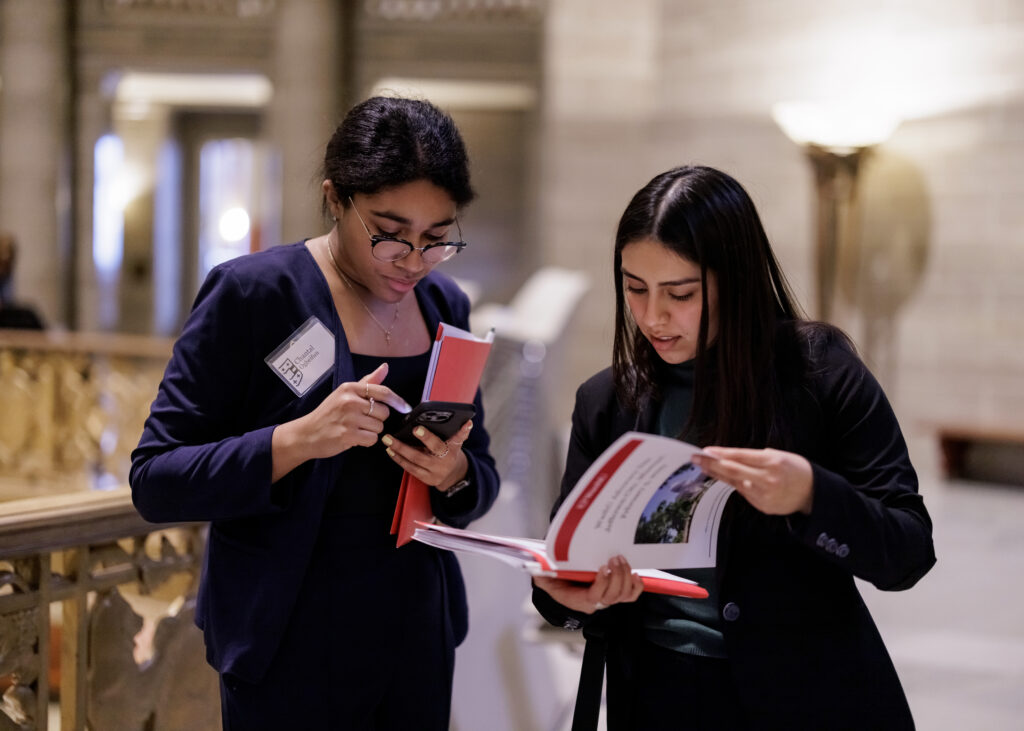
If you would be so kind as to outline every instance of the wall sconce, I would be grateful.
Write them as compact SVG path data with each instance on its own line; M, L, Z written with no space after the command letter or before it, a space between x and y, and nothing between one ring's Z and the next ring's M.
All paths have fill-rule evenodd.
M857 233L857 179L861 163L873 147L887 139L900 123L896 118L845 106L827 106L804 102L787 102L773 105L772 116L788 137L803 148L814 170L817 205L815 256L817 318L827 321L831 319L836 283L839 252L855 244Z

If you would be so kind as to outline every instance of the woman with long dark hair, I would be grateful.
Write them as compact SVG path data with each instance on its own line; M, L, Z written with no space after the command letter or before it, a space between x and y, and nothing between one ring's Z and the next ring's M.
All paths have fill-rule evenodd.
M147 521L211 521L195 620L204 631L209 662L220 672L224 729L448 729L455 646L466 636L468 617L463 580L454 556L414 542L398 548L390 529L403 469L429 486L434 515L461 528L490 508L499 487L478 392L475 419L445 442L421 428L416 448L391 437L408 402L419 402L439 321L468 329L469 300L436 266L465 249L457 214L473 197L464 142L450 117L426 101L376 97L355 106L327 144L321 186L323 209L332 222L326 234L235 259L215 267L203 285L175 348L133 460L130 479L135 504Z
M909 729L914 725L901 685L879 634L855 586L855 576L886 590L907 589L935 564L930 522L899 426L883 391L837 328L801 317L750 198L734 178L709 167L685 166L658 175L634 196L620 219L614 250L616 325L611 367L595 375L578 389L562 493L563 498L597 456L625 431L635 430L675 437L703 446L712 457L694 458L703 471L736 487L722 517L715 568L681 571L710 590L706 601L644 594L627 561L615 555L590 585L536 577L533 603L550 622L583 630L588 639L574 729L596 723L602 664L606 662L608 729Z

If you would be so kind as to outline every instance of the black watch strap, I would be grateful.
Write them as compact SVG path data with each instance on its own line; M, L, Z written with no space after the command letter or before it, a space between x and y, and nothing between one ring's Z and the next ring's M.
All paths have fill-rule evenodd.
M469 478L463 478L446 489L444 491L445 497L451 497L470 485L471 484Z

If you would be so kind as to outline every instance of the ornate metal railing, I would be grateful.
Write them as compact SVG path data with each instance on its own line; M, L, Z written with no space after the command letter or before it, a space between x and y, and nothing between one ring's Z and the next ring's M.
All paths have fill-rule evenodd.
M169 339L119 335L38 333L0 330L0 500L127 484L130 453L137 442L172 346Z
M193 623L194 597L206 532L200 524L156 530L137 515L127 487L107 491L89 491L0 503L0 682L6 687L0 707L0 729L26 731L51 728L50 709L58 706L61 731L120 729L202 729L219 727L219 699L216 673L205 664L202 637Z
M220 720L216 674L205 663L202 637L193 623L193 605L206 532L201 524L158 529L139 518L126 487L130 453L137 441L172 345L170 340L116 335L61 334L0 331L0 691L0 731L52 728L66 730L217 728Z

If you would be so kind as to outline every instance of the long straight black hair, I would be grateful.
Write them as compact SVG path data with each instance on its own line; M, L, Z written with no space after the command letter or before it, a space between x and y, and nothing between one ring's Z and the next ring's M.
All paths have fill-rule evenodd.
M627 308L621 274L622 250L633 242L653 240L700 267L702 308L695 361L695 385L692 409L684 434L703 445L761 447L780 443L784 426L780 414L782 396L777 362L780 325L803 319L777 261L751 198L737 181L721 171L705 166L682 166L660 174L635 194L621 217L616 236L614 254L616 316L613 355L613 373L619 400L635 412L660 393L655 372L659 357L637 327ZM709 271L716 277L718 329L712 343L708 341L708 290L706 282Z

